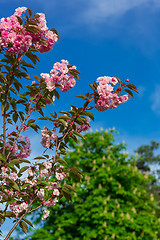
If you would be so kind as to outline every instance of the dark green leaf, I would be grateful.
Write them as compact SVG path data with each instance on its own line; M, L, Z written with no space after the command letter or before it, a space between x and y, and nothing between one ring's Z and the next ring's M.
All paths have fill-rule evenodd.
M22 229L25 234L26 234L28 230L28 226L25 222L21 221L19 224L19 225Z

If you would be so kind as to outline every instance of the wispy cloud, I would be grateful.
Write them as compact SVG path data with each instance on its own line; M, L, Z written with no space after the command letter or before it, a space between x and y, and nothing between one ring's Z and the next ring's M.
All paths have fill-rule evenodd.
M125 0L98 0L100 1L94 0L89 0L90 3L86 9L84 10L83 15L82 21L85 21L94 23L103 22L107 20L109 18L114 16L115 17L119 16L125 13L129 10L141 5L144 3L149 2L149 0L148 1L144 0L129 0L131 1Z
M56 26L60 32L67 36L74 37L78 36L78 38L90 35L95 38L113 38L117 37L121 41L127 44L134 44L142 49L144 49L147 53L151 52L153 48L156 49L159 47L159 38L160 34L159 27L160 22L159 18L160 10L160 0L87 0L74 0L76 1L68 0L69 1L61 0L62 1L48 0L44 1L40 0L35 0L34 3L38 3L38 7L42 8L46 14L49 21L51 20L55 22ZM28 0L23 2L25 2L29 4Z
M151 108L156 114L160 115L160 85L157 85L155 88L154 92L153 93L150 98L152 102L151 107Z

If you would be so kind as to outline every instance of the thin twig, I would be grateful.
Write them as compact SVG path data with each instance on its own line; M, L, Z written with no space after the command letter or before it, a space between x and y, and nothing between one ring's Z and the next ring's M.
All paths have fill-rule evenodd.
M42 204L40 205L34 209L31 210L27 213L30 213L38 209L43 206Z

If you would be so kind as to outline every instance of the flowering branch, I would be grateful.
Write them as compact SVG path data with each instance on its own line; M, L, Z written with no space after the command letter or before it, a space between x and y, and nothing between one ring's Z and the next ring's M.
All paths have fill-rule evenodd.
M48 116L44 116L44 108L48 105L54 104L55 98L59 99L58 89L62 92L66 92L75 86L76 82L79 78L80 73L75 66L70 64L67 60L61 60L61 62L56 62L49 73L41 73L40 76L34 76L35 80L31 85L26 85L24 91L19 91L24 88L21 82L22 78L31 79L28 73L28 68L35 68L36 63L40 61L35 52L49 52L58 40L58 32L54 29L48 30L44 13L38 13L34 15L31 9L23 7L16 9L14 15L0 20L0 54L4 55L1 60L0 67L7 70L0 72L0 97L1 109L3 109L3 139L0 143L0 203L5 204L4 210L0 209L0 224L3 224L6 217L11 218L18 219L4 240L9 238L18 224L26 234L28 228L27 224L32 225L28 220L24 218L27 214L42 207L43 213L42 221L48 217L49 211L45 208L54 206L58 200L64 196L68 202L72 197L70 191L75 191L72 186L64 183L63 179L70 179L71 174L80 181L82 174L78 169L66 166L68 164L59 156L66 153L67 145L71 137L76 142L78 137L82 137L81 132L86 130L90 127L89 122L95 119L91 111L95 107L98 111L102 111L115 108L129 99L133 95L132 91L138 92L136 88L133 84L128 84L128 78L126 82L122 82L116 77L109 77L105 76L97 79L96 83L89 85L94 92L76 96L85 101L82 107L78 108L72 105L70 111L62 111ZM41 144L45 149L43 153L35 158L36 162L33 164L25 158L30 157L30 139L26 136L22 136L21 132L26 130L30 127L37 133L40 128L36 123L37 120L45 120L52 123L54 128L50 129L46 126L41 131L42 137ZM16 124L15 128L16 130L7 135L7 124L14 126L12 120ZM42 116L37 119L30 119L31 115L34 110ZM46 152L48 149L55 150L54 155L50 157ZM32 209L34 202L38 202L39 206ZM93 106L88 106L91 101L94 102ZM22 176L26 170L27 178ZM34 64L28 63L26 59L28 59ZM122 94L124 90L127 94ZM21 167L22 162L25 166ZM6 211L9 207L10 211Z

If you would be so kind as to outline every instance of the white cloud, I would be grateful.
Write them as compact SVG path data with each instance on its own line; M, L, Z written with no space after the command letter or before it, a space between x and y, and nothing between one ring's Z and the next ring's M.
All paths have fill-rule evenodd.
M89 4L88 8L86 8L83 14L82 22L83 21L85 21L95 23L102 22L106 20L106 18L108 18L114 16L118 16L123 14L129 10L142 4L148 2L150 2L150 0L90 0L90 4Z
M152 102L151 108L156 114L160 115L160 85L157 85L155 88L154 92L153 93L150 98Z

